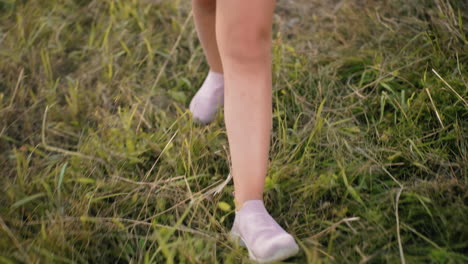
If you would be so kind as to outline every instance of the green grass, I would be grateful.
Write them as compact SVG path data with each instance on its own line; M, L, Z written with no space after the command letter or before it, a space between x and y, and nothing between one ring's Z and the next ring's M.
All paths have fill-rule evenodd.
M203 80L208 68L194 30L189 1L0 0L0 223L0 263L248 263L247 251L228 242L227 235L233 220L232 184L228 184L218 196L209 194L229 173L229 153L222 113L207 127L193 122L187 109L188 104ZM294 263L398 263L404 259L406 263L468 263L468 178L468 4L462 0L358 0L336 1L303 0L293 1L279 0L275 14L273 39L274 129L265 195L265 205L282 226L297 237L302 253L288 261Z

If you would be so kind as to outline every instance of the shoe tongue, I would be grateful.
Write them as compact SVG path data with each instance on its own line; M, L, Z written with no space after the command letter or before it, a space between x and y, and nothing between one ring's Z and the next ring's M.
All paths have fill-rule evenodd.
M264 205L263 200L249 200L244 202L242 208L237 212L242 213L263 213L267 212L267 211Z

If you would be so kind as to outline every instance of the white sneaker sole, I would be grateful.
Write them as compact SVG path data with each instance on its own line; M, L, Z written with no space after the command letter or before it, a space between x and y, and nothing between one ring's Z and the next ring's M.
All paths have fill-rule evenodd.
M273 255L267 258L257 258L246 245L241 236L235 232L231 231L229 234L230 238L236 243L237 243L241 246L246 247L249 253L249 255L250 259L255 261L258 263L264 264L276 262L284 260L295 255L299 252L299 247L296 245L295 247L283 248L274 253Z

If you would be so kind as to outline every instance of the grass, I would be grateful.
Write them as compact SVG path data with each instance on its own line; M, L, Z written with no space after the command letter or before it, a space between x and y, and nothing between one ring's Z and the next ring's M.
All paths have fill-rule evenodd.
M193 25L189 1L74 1L0 0L0 187L0 263L249 263L246 251L230 243L226 237L233 220L232 184L228 184L217 196L212 194L229 174L229 154L222 113L218 114L216 122L206 126L194 124L186 107L208 71ZM468 161L468 4L461 0L357 0L335 1L302 0L294 1L278 0L273 28L274 130L265 195L266 206L279 223L297 238L302 252L289 263L468 263L468 193L467 189Z

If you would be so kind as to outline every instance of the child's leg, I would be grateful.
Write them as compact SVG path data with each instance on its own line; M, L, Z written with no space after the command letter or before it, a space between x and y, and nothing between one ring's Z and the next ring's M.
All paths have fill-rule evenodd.
M210 67L210 70L205 80L200 88L192 99L189 107L195 120L206 124L213 120L220 106L224 105L224 80L222 72L223 71L220 57L216 40L215 30L216 6L216 0L192 0L192 8L194 16L195 24L198 36L203 48L204 53Z
M216 12L216 0L192 0L192 7L194 19L195 24L198 36L202 46L207 60L211 70L218 73L223 73L222 65L220 57L216 40L215 30Z
M246 200L263 199L264 179L267 171L270 136L272 125L272 107L271 62L270 56L272 19L275 1L271 0L252 1L248 0L217 1L216 30L216 35L224 72L225 87L224 112L232 164L232 173L234 181L236 206L238 210Z
M219 50L221 55L225 81L225 119L231 156L235 193L236 209L234 222L229 235L235 239L240 239L249 251L250 258L262 263L279 261L297 254L299 248L293 236L288 233L273 219L264 206L263 199L264 179L267 173L270 136L272 125L272 111L271 42L271 29L275 0L219 0L217 4L216 31Z

